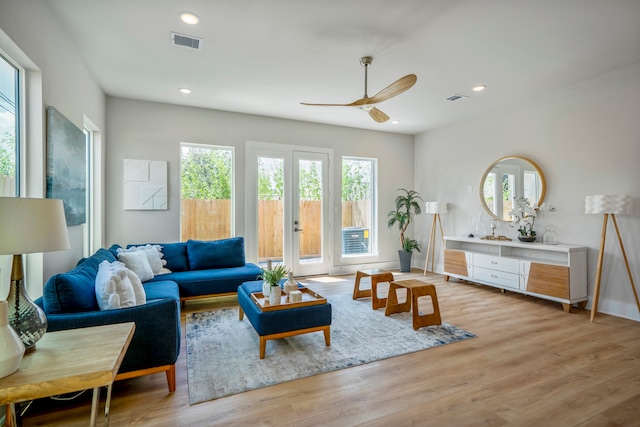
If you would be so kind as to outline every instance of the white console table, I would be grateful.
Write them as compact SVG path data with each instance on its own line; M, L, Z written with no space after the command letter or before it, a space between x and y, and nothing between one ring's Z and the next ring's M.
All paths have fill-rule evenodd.
M517 241L493 240L484 240L476 238L445 236L444 263L444 273L446 281L453 277L562 303L564 310L570 312L572 305L577 303L580 308L586 307L587 297L587 247L567 245L547 245L540 243L524 243Z

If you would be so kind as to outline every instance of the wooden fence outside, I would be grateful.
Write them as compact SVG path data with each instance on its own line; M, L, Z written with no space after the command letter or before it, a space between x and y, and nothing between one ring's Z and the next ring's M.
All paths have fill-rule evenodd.
M216 200L182 199L181 233L183 242L189 239L206 240L215 240L229 237L231 233L231 200ZM260 200L258 204L258 218L260 226L258 232L258 259L277 259L281 257L283 252L283 204L281 200ZM321 201L301 201L300 218L299 228L303 229L300 235L300 245L301 257L320 256L322 237L317 227L306 226L306 224L315 224L322 220ZM370 216L370 203L364 202L342 202L342 227L361 227L370 228L369 220Z

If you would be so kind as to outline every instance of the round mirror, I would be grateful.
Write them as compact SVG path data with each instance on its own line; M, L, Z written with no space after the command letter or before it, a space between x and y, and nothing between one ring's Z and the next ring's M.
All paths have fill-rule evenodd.
M508 213L512 210L513 198L522 197L529 199L531 203L539 205L543 203L546 189L545 177L536 163L529 159L517 156L512 156L499 159L488 167L481 179L479 190L481 202L485 210L495 219L510 222L511 218Z

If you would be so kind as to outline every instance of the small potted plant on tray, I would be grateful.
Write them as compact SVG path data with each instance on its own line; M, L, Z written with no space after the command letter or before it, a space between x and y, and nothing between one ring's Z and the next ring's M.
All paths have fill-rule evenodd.
M276 304L280 302L281 290L279 282L285 277L287 276L290 270L284 264L276 264L274 267L269 264L267 268L263 268L262 271L258 277L258 279L263 279L263 294L265 298L269 297L270 304Z

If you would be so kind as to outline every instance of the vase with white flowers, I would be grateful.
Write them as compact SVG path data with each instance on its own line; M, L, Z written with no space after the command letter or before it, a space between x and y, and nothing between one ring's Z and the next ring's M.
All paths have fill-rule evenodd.
M554 212L555 208L549 204L544 203L538 206L536 204L532 205L528 199L523 197L516 197L513 201L513 208L509 213L512 219L512 226L517 226L519 234L518 239L524 242L532 242L536 240L536 232L534 229L535 220L539 212L545 211Z

